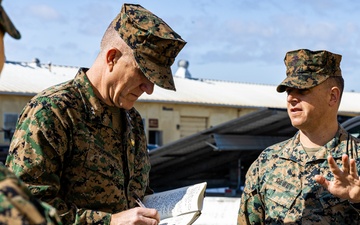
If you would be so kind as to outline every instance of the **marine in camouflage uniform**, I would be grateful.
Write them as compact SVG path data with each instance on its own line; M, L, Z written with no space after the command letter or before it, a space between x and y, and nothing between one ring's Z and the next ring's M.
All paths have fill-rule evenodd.
M347 199L334 196L328 189L318 183L315 177L320 174L328 180L334 180L334 174L331 169L327 158L330 154L340 168L343 163L343 155L345 154L356 162L358 173L360 173L360 143L358 139L353 137L338 124L338 129L334 137L322 146L315 149L312 154L304 148L300 140L302 134L299 130L293 138L266 148L253 163L247 172L244 191L242 195L238 218L238 225L253 224L270 224L274 225L279 224L360 224L358 204L353 204ZM303 90L309 89L322 83L330 77L341 77L341 71L339 66L342 56L325 51L312 51L304 49L288 52L285 58L285 63L287 67L287 77L277 88L277 92L283 92L288 87Z
M46 203L40 201L33 196L29 191L23 182L22 182L11 172L2 164L0 162L0 224L23 225L27 224L48 225L54 225L61 224L60 218L57 214L56 209Z
M110 221L110 213L119 212L136 206L130 195L134 193L143 196L149 183L148 175L150 168L149 159L146 150L146 141L141 117L135 109L127 110L120 109L119 118L122 124L120 128L114 129L112 122L114 116L110 108L96 97L85 74L86 69L81 69L74 80L48 89L34 97L25 108L20 117L7 160L8 165L24 182L28 183L32 193L36 196L56 207L65 224L75 221L80 224L104 221Z
M57 214L55 209L49 205L36 199L30 192L22 181L11 172L0 162L0 224L23 225L27 224L48 225L57 225L61 224L60 218ZM0 0L0 18L1 46L0 54L4 56L3 41L4 36L7 32L12 37L19 40L21 36L19 31L15 27L9 18L2 6ZM5 59L0 56L0 74L2 69Z
M91 69L81 68L73 80L51 87L35 96L26 106L20 115L7 159L6 164L13 171L26 183L33 194L42 200L47 202L56 208L64 224L110 224L112 214L119 213L137 206L135 201L132 197L134 193L142 198L149 189L149 177L150 165L145 134L141 116L134 108L126 109L108 105L99 97L89 78L89 73ZM175 89L170 67L178 53L186 43L174 31L159 18L139 5L124 4L120 13L107 28L114 29L131 49L137 64L147 82L154 83L161 87L173 90Z

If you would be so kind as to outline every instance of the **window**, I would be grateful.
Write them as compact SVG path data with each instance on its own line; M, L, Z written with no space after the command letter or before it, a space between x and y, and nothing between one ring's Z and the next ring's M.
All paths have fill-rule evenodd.
M162 131L156 130L149 130L149 134L148 143L154 145L161 146L162 144Z
M5 113L4 116L4 122L3 129L2 129L4 133L4 140L6 140L10 141L12 137L15 130L16 125L18 117L18 114Z

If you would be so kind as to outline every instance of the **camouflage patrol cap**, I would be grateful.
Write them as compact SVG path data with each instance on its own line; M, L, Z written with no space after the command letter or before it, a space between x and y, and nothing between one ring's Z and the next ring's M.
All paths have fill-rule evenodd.
M298 89L307 89L316 86L320 84L330 77L335 76L342 76L340 67L340 63L342 56L337 54L332 53L328 51L323 50L319 51L313 51L306 49L300 49L288 52L287 51L284 61L287 69L286 74L287 76L277 88L277 92L284 92L286 89L286 87L290 87Z
M0 29L1 29L6 32L14 38L16 39L20 39L21 37L20 33L15 27L6 13L1 4L2 2L2 0L0 0Z
M124 4L120 12L112 22L112 25L122 38L133 51L133 54L137 63L144 74L150 81L163 88L171 90L176 90L171 70L171 67L177 55L186 43L181 37L166 24L163 20L141 6L137 4Z

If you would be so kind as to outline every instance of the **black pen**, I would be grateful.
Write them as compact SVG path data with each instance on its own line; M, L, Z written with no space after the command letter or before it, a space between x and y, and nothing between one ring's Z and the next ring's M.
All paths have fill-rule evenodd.
M142 202L138 196L137 196L134 192L133 197L138 205L143 208L147 208L146 207Z

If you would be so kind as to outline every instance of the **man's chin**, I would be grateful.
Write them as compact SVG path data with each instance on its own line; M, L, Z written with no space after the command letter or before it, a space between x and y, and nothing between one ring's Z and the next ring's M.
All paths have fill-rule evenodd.
M129 109L133 108L135 102L126 102L128 103L123 104L125 103L121 103L119 106L119 108L122 108L126 110L131 110Z
M291 120L291 122L292 126L298 129L300 129L303 123L300 121L295 120Z

